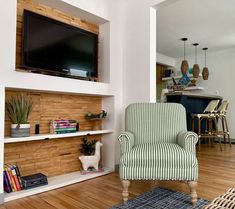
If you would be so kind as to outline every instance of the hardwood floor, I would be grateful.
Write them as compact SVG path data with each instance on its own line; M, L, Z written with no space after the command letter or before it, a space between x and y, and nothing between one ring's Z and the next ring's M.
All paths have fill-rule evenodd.
M0 205L0 209L98 209L96 208L102 209L109 208L112 206L121 202L121 193L122 189L118 174L116 172L108 175L87 181L44 193L13 201ZM211 200L220 194L226 192L228 188L235 187L235 144L230 149L229 145L223 145L223 152L220 151L218 144L215 144L213 148L206 145L201 145L201 152L197 154L199 162L199 176L197 193L199 197L206 199ZM130 198L135 197L158 186L172 189L188 193L188 187L186 182L177 182L163 181L159 182L155 181L135 181L131 183L130 194Z

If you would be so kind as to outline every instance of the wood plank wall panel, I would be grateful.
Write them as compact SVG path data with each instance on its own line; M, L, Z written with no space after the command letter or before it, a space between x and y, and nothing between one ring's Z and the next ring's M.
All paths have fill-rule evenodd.
M80 170L81 165L78 159L80 146L83 137L75 137L69 138L55 139L47 141L44 140L40 141L25 142L19 143L5 144L4 151L4 163L16 163L20 168L22 175L26 175L38 172L42 172L48 176L52 176ZM23 92L11 90L6 90L6 99L10 98L13 95L25 94L32 98L35 104L32 113L30 114L29 121L31 125L31 134L34 134L36 122L40 124L40 134L49 133L49 124L51 119L65 118L74 119L80 121L80 130L91 130L95 123L97 125L97 121L90 121L85 118L85 113L89 111L94 112L100 112L102 107L102 98L100 97L75 95L35 92L25 91ZM10 136L10 127L11 123L6 111L5 114L5 136ZM102 136L99 135L95 136L90 136L89 139L93 139L100 140ZM100 126L102 121L98 121Z
M80 151L80 147L82 142L82 137L73 137L69 138L64 138L48 140L36 141L23 142L17 143L5 144L4 153L4 163L10 163L18 165L22 176L28 175L40 172L48 176L54 176L68 173L81 170L81 164L79 158L77 157L81 155ZM101 140L101 136L99 135L86 137L90 140L94 139Z
M50 133L50 127L49 125L51 120L62 118L69 119L74 119L79 121L80 130L92 130L94 125L101 125L101 121L90 121L85 118L85 114L90 111L90 112L99 113L102 108L102 97L92 96L71 95L65 94L60 94L36 92L31 92L27 91L23 92L11 90L6 90L6 99L10 98L13 95L18 95L22 94L27 95L31 97L34 103L34 107L32 112L29 117L29 122L31 125L30 131L33 135L35 131L35 124L40 123L40 134L45 134ZM10 130L11 122L9 118L7 113L5 111L5 136L10 136Z
M56 9L38 3L33 1L34 0L18 0L17 7L17 24L16 45L16 69L20 69L21 65L22 51L22 31L23 13L24 9L34 12L65 23L88 31L94 33L98 34L99 32L99 26L96 25L92 23L87 22L74 16L70 15Z

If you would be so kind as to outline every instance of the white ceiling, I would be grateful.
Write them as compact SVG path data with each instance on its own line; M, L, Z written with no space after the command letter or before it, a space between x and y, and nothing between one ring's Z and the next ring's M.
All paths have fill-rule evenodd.
M202 53L202 47L208 47L210 51L222 50L223 49L235 47L235 0L178 0L169 5L163 6L157 10L157 51L165 55L176 58L183 58L183 42L179 40L185 36L189 39L186 43L186 55L194 55L194 50L192 43L199 42L198 53Z

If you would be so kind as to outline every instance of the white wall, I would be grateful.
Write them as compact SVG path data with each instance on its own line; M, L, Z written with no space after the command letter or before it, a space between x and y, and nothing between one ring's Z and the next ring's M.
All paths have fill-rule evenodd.
M154 7L159 3L165 0L128 0L124 2L124 16L125 18L123 22L124 27L123 32L123 44L124 58L123 62L124 84L124 106L126 107L128 104L136 102L147 102L151 101L154 102L157 96L153 95L153 90L156 90L156 73L156 68L155 64L156 60L156 34L154 38L153 34L156 33L156 25L152 24L156 19L156 15L154 18L152 7Z
M104 99L103 103L103 107L107 107L108 103L111 105L110 112L111 122L114 132L104 137L105 141L109 140L107 148L112 155L107 157L108 159L107 165L114 167L115 161L115 156L120 156L115 153L117 148L117 134L120 133L121 126L122 106L123 99L122 94L123 90L122 59L122 25L120 15L122 13L121 8L121 4L119 0L110 2L109 0L89 0L63 0L65 2L78 7L94 15L99 16L109 21L110 32L109 65L110 74L109 79L110 83L100 83L64 78L15 71L15 54L16 32L16 14L17 0L12 0L10 1L5 1L0 3L0 12L3 18L0 18L0 26L5 29L1 31L0 36L0 99L0 149L0 156L3 156L2 150L4 146L3 142L4 118L4 93L6 87L30 89L50 91L55 91L71 93L78 93L98 95L113 95L108 99ZM0 157L0 193L3 193L2 176L2 169L3 157Z
M156 62L161 64L173 67L176 67L177 60L176 59L165 55L157 52L156 57Z
M228 117L228 121L232 139L235 138L235 129L233 125L235 122L235 109L233 108L235 105L235 95L233 94L234 84L235 72L234 68L235 64L235 48L231 48L229 49L220 51L212 52L208 50L207 55L207 64L209 71L210 75L209 76L209 80L204 81L201 77L198 84L205 87L205 93L212 94L216 95L217 93L230 102L229 104ZM204 66L204 55L201 51L198 57L198 63L200 67L201 73ZM194 57L190 57L186 60L188 60L190 67L192 67L194 63ZM178 69L180 69L181 60L178 60Z

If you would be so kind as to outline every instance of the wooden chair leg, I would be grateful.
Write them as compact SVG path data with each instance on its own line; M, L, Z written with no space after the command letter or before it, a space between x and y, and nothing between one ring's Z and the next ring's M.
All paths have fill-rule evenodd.
M190 191L191 201L193 205L195 205L197 201L197 194L196 190L197 186L197 182L195 181L189 181L188 183Z
M223 117L221 119L220 117L222 125L222 129L224 141L225 144L226 142L226 136L225 123Z
M229 131L226 117L225 115L224 119L226 130L226 134L227 132L228 140L231 148L231 140Z
M218 126L216 118L213 118L214 123L215 127L215 134L217 137L219 141L220 149L222 151L221 139L219 135Z
M201 118L198 118L198 151L200 151L201 143Z
M123 203L126 204L127 204L129 193L128 189L130 185L130 181L128 180L122 180L123 190L122 195L123 199Z

